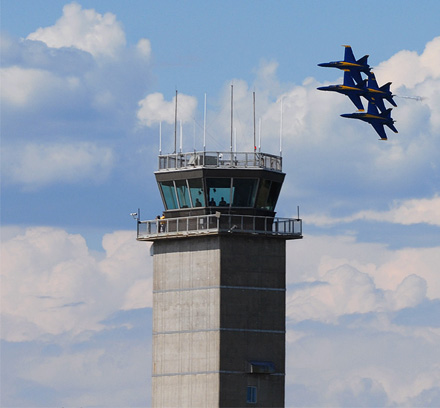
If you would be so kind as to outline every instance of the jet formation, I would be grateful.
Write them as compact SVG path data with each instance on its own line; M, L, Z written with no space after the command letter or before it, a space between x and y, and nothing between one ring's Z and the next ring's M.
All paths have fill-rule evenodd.
M387 140L384 125L388 126L393 132L398 133L397 129L393 125L395 121L391 117L392 108L386 108L384 101L385 100L395 107L397 107L390 89L391 82L379 87L376 80L375 76L367 62L368 54L358 60L355 59L351 46L345 45L345 51L344 60L318 64L318 66L325 67L332 67L340 69L344 71L344 77L343 84L326 86L317 88L319 90L337 92L349 97L358 110L357 112L350 114L342 114L341 117L358 119L370 123L379 135L381 140ZM367 112L366 113L361 98L365 98L368 102ZM366 74L367 78L363 79L361 74Z

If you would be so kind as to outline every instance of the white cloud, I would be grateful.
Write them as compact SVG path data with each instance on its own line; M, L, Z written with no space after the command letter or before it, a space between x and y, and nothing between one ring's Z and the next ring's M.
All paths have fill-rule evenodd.
M143 56L145 58L150 58L152 50L150 41L147 39L143 38L139 40L136 47L139 54Z
M294 406L396 406L413 406L411 401L420 401L422 406L430 406L430 397L435 401L436 390L440 385L438 371L440 356L438 349L439 335L437 314L440 300L440 286L438 282L438 274L440 262L440 248L407 248L393 251L383 244L357 243L353 237L307 235L303 240L287 242L287 356L286 397Z
M307 216L307 222L320 226L326 226L344 223L348 223L359 220L365 220L387 222L404 225L409 225L423 223L431 225L440 226L440 197L436 195L432 198L414 199L399 201L395 201L388 211L381 211L363 210L350 216L342 217L331 217L324 215L311 214Z
M377 297L377 308L382 300L389 311L394 308L399 296L405 297L405 285L412 282L418 289L413 293L415 301L419 302L423 299L419 296L426 282L426 297L431 300L440 299L440 283L437 278L440 264L440 251L438 245L431 248L405 248L391 251L386 244L366 243L358 243L354 237L342 236L314 236L307 235L302 241L292 241L287 243L287 281L293 290L297 290L295 285L308 281L309 285L303 288L297 293L303 293L307 302L319 302L321 298L315 298L308 295L314 291L326 293L338 300L337 291L344 288L337 281L345 273L344 283L351 279L353 286L359 286L355 290L365 293L366 299L372 296ZM335 307L327 312L335 316L340 316L335 302ZM350 296L351 287L345 289L346 296ZM407 284L399 287L408 277ZM347 302L344 307L349 307Z
M378 289L375 284L373 278L366 273L361 272L349 265L342 265L335 269L330 270L318 281L303 288L294 290L287 298L287 316L295 321L313 319L328 322L335 322L340 316L358 313L383 312L389 312L415 306L424 300L426 295L426 280L414 274L404 278L395 291Z
M30 190L56 182L69 183L76 183L88 180L99 182L108 177L114 163L114 155L111 149L106 147L100 147L92 143L83 142L72 144L40 144L30 143L26 145L19 151L9 148L3 153L4 159L4 171L6 181L19 184Z
M83 10L79 4L74 3L63 6L63 16L52 26L39 29L33 33L29 34L27 38L36 41L42 41L52 48L73 47L86 51L97 57L103 56L110 57L115 57L119 50L124 47L126 42L124 32L120 23L116 20L116 16L111 13L105 13L103 16L92 9Z
M403 85L407 88L413 88L427 79L431 78L436 79L440 79L440 70L439 66L440 56L440 37L437 37L427 43L423 52L420 56L415 52L406 50L400 51L388 60L381 63L373 70L379 74L382 82L392 81L394 88L398 88Z
M48 334L55 335L64 334L77 335L83 332L103 329L102 321L119 310L146 307L151 307L152 288L151 283L151 259L147 246L135 241L135 234L131 231L119 231L104 236L103 243L106 253L102 259L91 252L82 236L57 229L44 227L28 228L24 233L2 242L2 338L9 341L26 341L38 339ZM138 284L145 292L139 293Z
M1 95L2 103L11 104L17 107L23 107L29 104L35 106L41 100L43 95L59 92L62 94L74 91L78 88L79 82L77 78L73 77L61 78L47 71L39 69L27 69L16 66L6 68L2 68L0 72L2 84L2 90Z
M170 101L165 101L163 94L159 93L154 93L148 95L137 103L140 107L137 113L137 117L140 123L147 126L153 125L154 123L165 122L169 124L173 124L175 120L175 97ZM178 94L177 101L177 120L184 123L190 121L194 118L197 105L197 101L195 97L190 96L183 94Z

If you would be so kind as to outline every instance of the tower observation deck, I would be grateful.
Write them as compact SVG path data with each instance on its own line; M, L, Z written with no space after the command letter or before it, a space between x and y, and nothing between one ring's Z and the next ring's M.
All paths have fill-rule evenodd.
M155 176L164 206L163 218L137 222L137 240L151 241L154 267L153 288L153 334L152 407L284 407L285 345L285 295L286 289L285 268L286 258L285 241L302 238L302 220L276 217L275 208L285 175L282 171L282 157L258 152L249 153L204 151L161 155Z

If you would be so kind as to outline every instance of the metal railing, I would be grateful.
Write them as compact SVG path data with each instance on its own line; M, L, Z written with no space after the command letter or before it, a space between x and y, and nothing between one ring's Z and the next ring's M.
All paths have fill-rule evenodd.
M180 237L194 235L226 233L236 233L259 234L273 236L280 236L287 239L302 238L302 219L296 219L269 217L223 214L217 213L215 214L196 216L138 221L137 226L137 240L152 240L171 237Z
M165 155L159 155L159 171L166 170L185 169L198 167L229 168L261 168L282 172L282 157L259 152L223 152L205 151L203 152L176 153Z

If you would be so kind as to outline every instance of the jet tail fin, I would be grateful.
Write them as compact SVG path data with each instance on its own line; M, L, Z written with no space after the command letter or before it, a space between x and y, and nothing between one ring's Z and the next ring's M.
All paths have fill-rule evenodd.
M366 55L364 56L357 61L358 64L367 66L368 68L369 66L367 62L369 55Z
M386 92L390 92L390 88L391 82L389 82L384 85L380 87L380 90Z
M343 45L345 48L344 57L344 61L347 62L356 62L352 49L350 45Z

